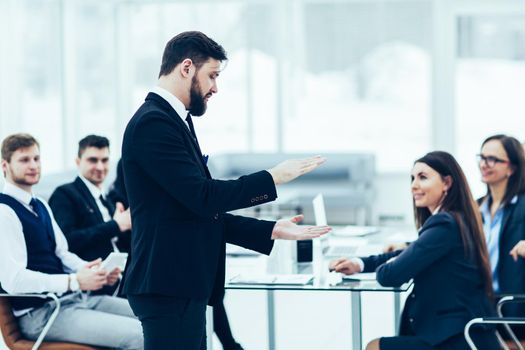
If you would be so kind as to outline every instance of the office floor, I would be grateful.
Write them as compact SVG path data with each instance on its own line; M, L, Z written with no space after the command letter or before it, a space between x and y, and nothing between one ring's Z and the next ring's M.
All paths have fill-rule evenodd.
M351 350L351 338L350 295L343 292L276 292L275 302L276 310L276 350L293 350L297 349L306 350ZM266 312L266 295L264 291L247 291L229 290L226 295L225 303L235 337L243 346L247 350L268 350ZM393 323L393 298L390 293L363 293L363 344L376 337L394 334ZM214 335L213 350L222 350L218 340ZM0 340L0 350L8 349Z

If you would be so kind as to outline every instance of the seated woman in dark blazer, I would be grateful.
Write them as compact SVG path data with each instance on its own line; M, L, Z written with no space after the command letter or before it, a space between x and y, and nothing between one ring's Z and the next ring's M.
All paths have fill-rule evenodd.
M525 294L525 259L519 257L525 257L525 155L521 144L516 138L505 135L495 135L486 139L482 144L481 151L478 156L482 182L487 185L487 194L478 201L480 207L493 276L493 288L496 295L509 294ZM516 303L505 306L503 310L505 316L525 316L525 304ZM519 326L519 338L525 338L525 328Z
M376 339L367 344L367 350L382 349L469 349L463 335L464 326L472 318L493 315L491 274L487 250L483 234L480 215L461 168L452 156L445 152L431 152L416 161L412 170L412 191L416 224L419 230L419 237L405 249L365 258L341 259L332 261L330 266L333 270L347 274L376 271L378 282L386 286L397 286L414 279L414 287L405 304L399 336ZM498 344L493 331L479 328L472 333L479 349L498 349Z

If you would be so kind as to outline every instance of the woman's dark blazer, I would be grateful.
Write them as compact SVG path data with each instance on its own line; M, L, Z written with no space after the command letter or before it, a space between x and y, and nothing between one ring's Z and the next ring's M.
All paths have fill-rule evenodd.
M499 240L499 257L498 261L497 272L499 279L499 289L498 294L525 294L525 258L520 258L515 262L509 253L516 244L521 240L525 240L525 194L519 194L515 203L509 203L504 207L504 211ZM525 304L518 303L509 305L504 308L504 314L507 316L525 316ZM483 202L484 197L478 200L479 205Z
M363 258L365 272L377 271L377 281L383 286L398 286L413 279L414 287L406 302L402 323L411 328L414 334L430 345L434 346L462 332L466 323L473 318L493 315L492 304L484 291L484 280L480 270L477 266L474 256L466 257L457 221L450 213L441 212L430 217L419 231L419 238L404 250ZM387 262L391 257L397 257L393 261Z

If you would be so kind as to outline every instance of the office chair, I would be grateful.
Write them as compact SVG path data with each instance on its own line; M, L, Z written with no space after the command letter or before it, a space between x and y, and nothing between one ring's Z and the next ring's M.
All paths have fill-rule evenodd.
M41 294L7 294L0 288L0 329L5 343L10 350L34 350L38 349L43 350L100 350L101 348L79 344L59 342L43 342L45 336L59 313L60 307L60 302L57 296L53 293ZM55 301L56 307L36 341L24 339L19 329L18 322L16 318L13 314L11 305L9 301L9 297L37 297L47 299L51 299Z
M505 341L496 330L497 338L503 350L525 350L525 340L519 340L512 330L510 325L525 325L525 317L504 317L502 313L502 308L506 303L521 302L525 302L525 295L508 295L510 296L505 296L500 299L497 304L497 311L498 317L491 317L477 318L473 319L466 324L464 331L464 335L467 342L471 349L476 350L477 349L470 335L470 329L473 325L484 324L502 325L510 337L510 340Z

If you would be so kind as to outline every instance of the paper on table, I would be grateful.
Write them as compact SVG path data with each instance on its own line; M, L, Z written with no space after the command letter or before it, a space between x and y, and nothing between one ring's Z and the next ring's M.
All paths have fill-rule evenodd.
M229 283L234 284L270 284L293 285L306 285L313 279L313 275L309 274L294 274L266 275L246 275L240 274L235 276L230 279Z

